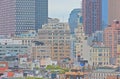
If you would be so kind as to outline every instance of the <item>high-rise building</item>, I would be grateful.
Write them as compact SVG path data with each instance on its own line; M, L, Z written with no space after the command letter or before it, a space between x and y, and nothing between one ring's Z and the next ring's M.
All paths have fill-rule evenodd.
M101 27L102 21L102 0L82 0L82 9L83 23L84 28L85 32L85 34L90 35L96 31L101 30L102 26Z
M0 35L10 35L15 33L15 19L16 21L15 14L15 5L14 4L16 3L15 0L0 0Z
M35 0L35 27L36 31L41 28L42 28L42 25L47 23L48 21L48 0ZM29 2L29 1L28 0L28 2Z
M82 11L79 7L78 9L73 9L70 14L69 20L69 24L72 35L74 33L74 29L77 28L78 24L78 17L80 20L79 19L80 23L82 23ZM81 17L78 16L80 16L81 14Z
M16 0L16 9L15 7L16 11L16 14L15 12L16 18L16 34L21 34L19 33L27 32L29 30L35 30L35 1L33 0L27 1L29 0Z
M104 30L108 25L108 0L102 0L102 30Z
M0 33L1 35L10 34L12 33L13 35L14 33L18 34L29 31L30 30L36 30L36 31L40 28L41 28L43 24L47 23L48 19L48 0L11 0L13 1L9 0L1 0L0 3L0 30L1 28Z
M36 31L42 27L42 25L47 23L48 19L48 0L29 0L31 1L27 0L16 0L16 34L22 33L23 32L27 32L29 30L36 30Z
M117 61L120 55L120 49L119 51L120 47L120 25L119 21L115 21L113 24L108 26L104 31L104 44L108 47L110 47L110 60L111 64L113 64L120 63L120 58L119 61Z
M108 0L108 23L111 24L113 23L113 20L120 20L120 8L119 10L120 4L120 0Z

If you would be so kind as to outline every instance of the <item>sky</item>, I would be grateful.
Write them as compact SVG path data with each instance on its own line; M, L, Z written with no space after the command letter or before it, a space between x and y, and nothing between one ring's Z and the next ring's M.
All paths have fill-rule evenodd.
M59 18L61 22L68 22L69 15L72 10L76 8L80 8L81 6L81 0L48 0L49 2L48 1L48 6L49 12L48 10L49 14L48 12L49 17L54 18Z

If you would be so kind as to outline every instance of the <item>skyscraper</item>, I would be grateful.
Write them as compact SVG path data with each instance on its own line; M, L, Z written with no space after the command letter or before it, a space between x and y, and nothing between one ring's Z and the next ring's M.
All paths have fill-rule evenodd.
M23 32L27 32L29 30L35 30L35 0L16 0L16 14L15 12L16 16L16 34L19 34Z
M96 31L101 30L102 26L101 27L102 21L102 0L82 0L82 10L83 20L83 24L85 32L85 34L90 35Z
M102 30L104 30L108 25L108 0L102 0Z
M3 35L12 34L10 33L15 34L15 33L18 34L29 31L30 30L36 30L36 31L41 27L42 27L43 24L47 23L48 17L48 0L11 0L13 1L9 0L0 0L0 35Z
M29 30L36 30L36 31L41 28L43 24L47 23L48 19L48 0L16 0L16 17L17 15L16 19L17 17L16 22L17 20L16 24L17 22L16 27L16 34L22 33L23 32L27 32Z
M120 20L120 8L119 10L120 4L120 0L108 0L108 15L109 17L108 18L109 22L107 23L112 24L113 22L113 20Z
M80 20L79 19L80 23L82 23L82 10L79 8L76 9L73 9L70 14L69 19L68 18L70 28L72 35L74 33L74 29L77 28L78 24L78 17ZM79 17L80 15L81 17Z
M36 31L41 28L42 28L42 25L47 23L48 21L48 0L35 0L35 27Z
M14 3L15 5L15 0L0 0L0 35L10 35L15 33L15 19L16 21L15 14L15 7Z

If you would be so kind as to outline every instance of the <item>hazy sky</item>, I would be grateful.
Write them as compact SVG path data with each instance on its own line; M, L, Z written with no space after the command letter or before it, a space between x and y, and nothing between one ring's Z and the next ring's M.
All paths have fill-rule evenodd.
M62 22L64 22L68 21L68 18L71 11L75 8L80 8L81 6L81 0L48 0L49 2L49 7L48 5L49 9L49 17L55 18L59 18Z

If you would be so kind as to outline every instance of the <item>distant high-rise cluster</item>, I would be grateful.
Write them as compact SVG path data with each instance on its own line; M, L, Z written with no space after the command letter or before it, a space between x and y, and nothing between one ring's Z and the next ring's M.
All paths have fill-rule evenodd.
M58 77L61 79L88 79L120 79L120 8L119 10L120 4L120 0L82 0L82 9L78 8L72 10L70 14L68 23L62 22L57 18L48 18L48 0L0 0L0 71L6 78L6 74L10 72L8 71L15 73L11 76L17 77L22 77L26 74L29 76L40 76L46 79L50 78L54 79ZM57 77L52 78L51 76L56 74ZM6 35L13 35L11 37ZM41 68L44 72L41 72ZM0 77L1 79L1 74Z

